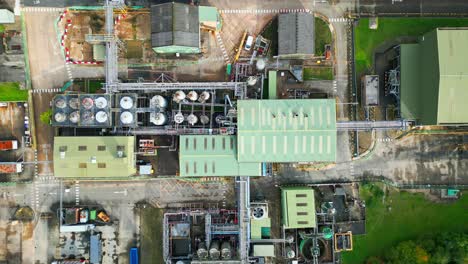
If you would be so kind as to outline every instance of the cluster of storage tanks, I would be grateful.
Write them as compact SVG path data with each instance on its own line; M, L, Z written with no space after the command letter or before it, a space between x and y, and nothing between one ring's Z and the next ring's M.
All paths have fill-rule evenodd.
M226 260L232 259L232 249L230 241L213 240L211 243L209 250L208 251L204 242L201 242L198 244L197 255L200 260L207 260L208 258L212 260L217 260L221 259Z
M53 110L52 123L56 125L71 126L110 126L110 98L106 95L84 95L59 95L54 98L53 103Z
M136 107L136 96L129 94L124 94L126 95L122 95L118 98L119 106L120 110L118 114L119 116L119 121L121 126L125 126L127 127L134 126L136 123L135 109Z
M195 91L191 91L186 94L184 91L176 91L173 95L173 101L176 103L186 102L190 104L191 103L195 103L197 102L202 104L207 103L211 96L211 95L208 91L204 91L199 94L199 93ZM199 121L202 125L206 125L209 123L210 119L208 115L204 114L197 116L192 111L189 115L185 115L180 111L174 115L174 122L177 124L181 124L185 121L190 125L196 125Z

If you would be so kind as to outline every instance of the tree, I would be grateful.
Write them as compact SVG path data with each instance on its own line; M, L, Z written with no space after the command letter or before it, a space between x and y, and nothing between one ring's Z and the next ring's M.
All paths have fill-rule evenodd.
M49 125L51 121L52 111L52 109L50 109L46 111L42 113L41 113L40 117L40 121L45 124Z

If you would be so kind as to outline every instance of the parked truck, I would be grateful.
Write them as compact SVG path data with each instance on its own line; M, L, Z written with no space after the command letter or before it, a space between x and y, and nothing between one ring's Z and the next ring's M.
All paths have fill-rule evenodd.
M3 140L5 141L0 141L0 150L14 150L18 149L18 141L16 140Z
M18 173L22 172L22 165L21 163L11 162L9 163L0 163L0 174L14 173Z

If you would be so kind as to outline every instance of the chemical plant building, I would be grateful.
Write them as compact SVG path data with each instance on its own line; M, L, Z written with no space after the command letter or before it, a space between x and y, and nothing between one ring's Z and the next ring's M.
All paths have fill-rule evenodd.
M313 55L315 53L314 40L315 36L314 27L314 15L307 13L288 13L278 15L278 54L281 56Z
M153 50L157 53L200 53L200 28L211 30L221 30L221 18L218 13L216 8L183 4L179 3L166 3L151 6L151 38Z
M128 177L136 173L135 165L134 146L135 137L131 136L127 137L114 136L112 137L54 137L54 172L56 177L65 178L94 178L117 177Z
M468 108L466 102L468 95L468 77L466 73L468 66L468 54L466 50L468 43L468 30L453 28L438 28L422 36L416 44L400 44L400 65L401 77L400 98L401 118L408 120L414 120L423 125L457 125L468 124Z
M316 226L315 203L314 190L310 188L298 187L290 187L288 188L283 188L281 195L282 200L283 224L285 229L298 228L315 228Z

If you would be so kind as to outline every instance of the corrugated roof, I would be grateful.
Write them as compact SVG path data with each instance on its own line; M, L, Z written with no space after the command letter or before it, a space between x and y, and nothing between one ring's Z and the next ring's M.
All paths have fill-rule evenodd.
M100 238L98 235L91 235L90 238L90 264L96 264L100 263L102 251L101 253L101 249L102 250Z
M468 68L468 54L466 50L468 43L468 29L444 29L433 30L421 37L418 44L401 44L401 109L402 117L408 119L418 119L420 123L424 125L447 124L468 124L468 106L465 102L465 98L468 98L468 74L463 70ZM437 57L433 54L437 50Z
M308 54L314 54L314 39L315 35L314 20L314 15L307 13L290 13L286 14L280 14L278 19L278 47L279 55Z
M173 46L192 47L199 48L200 44L199 23L199 16L198 7L179 3L165 3L151 6L151 18L152 46L155 47Z
M269 84L268 89L268 99L277 99L277 72L275 71L269 71L268 79Z
M6 9L0 9L0 24L4 24L13 23L15 22L15 17L14 13Z
M196 176L194 177L217 176L261 176L261 163L240 163L236 160L237 154L237 141L235 136L213 135L184 135L180 137L179 165L180 171L180 176L186 177Z
M262 228L271 228L271 219L269 218L257 219L251 218L250 223L250 230L251 234L250 235L251 239L261 239L262 237Z
M238 100L238 162L302 162L323 161L334 162L336 151L336 111L334 99L294 99L290 100Z
M57 177L74 178L79 178L84 177L89 178L112 177L127 177L136 174L134 152L134 137L109 137L98 136L94 137L54 137L54 172ZM123 155L119 158L119 152Z
M315 200L314 194L314 190L310 188L306 187L288 187L282 189L282 203L283 223L286 228L311 228L315 227L316 223Z

